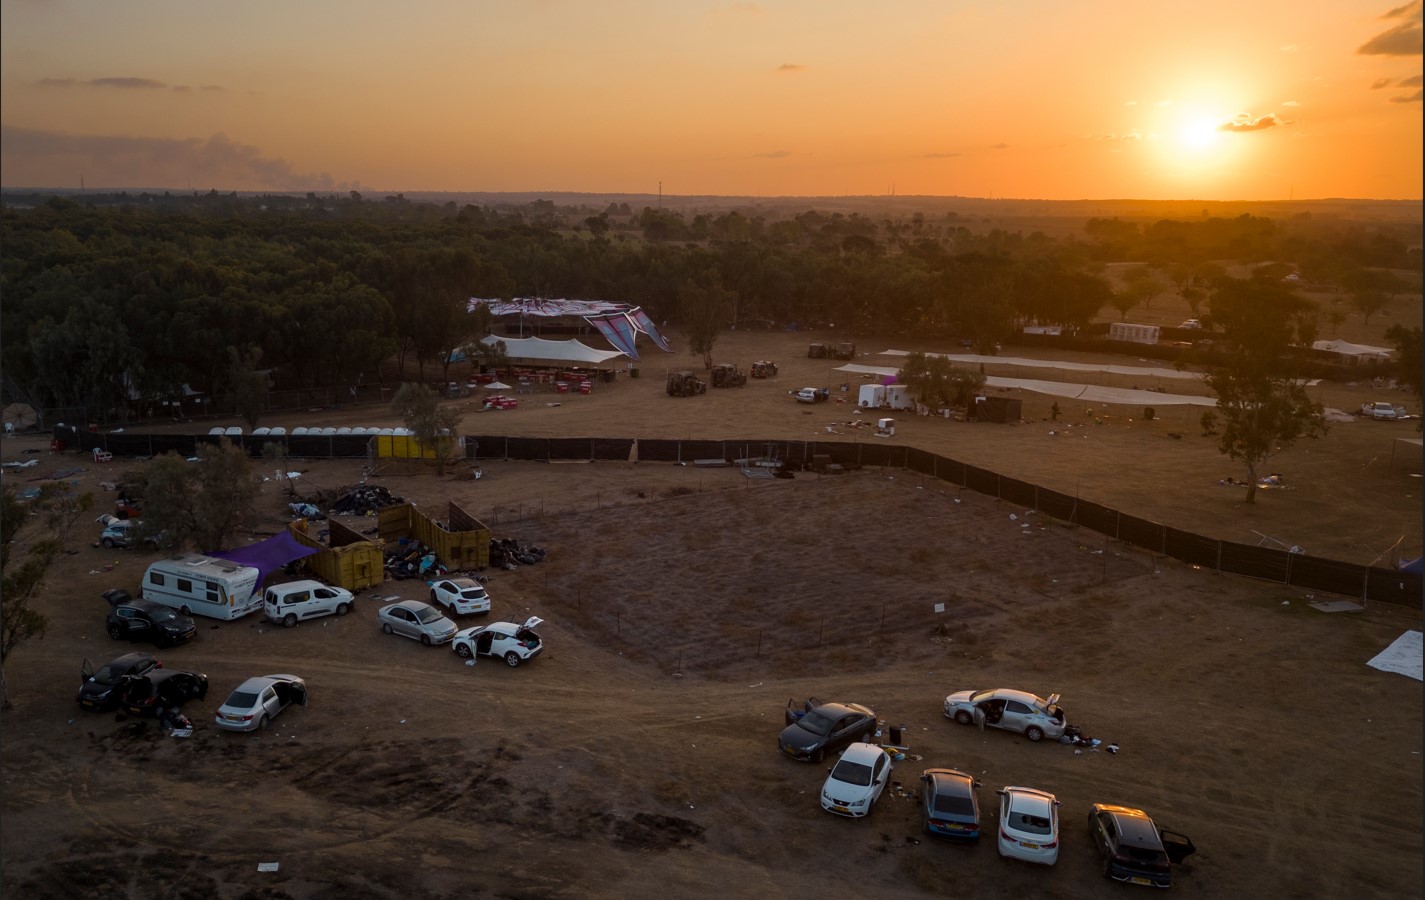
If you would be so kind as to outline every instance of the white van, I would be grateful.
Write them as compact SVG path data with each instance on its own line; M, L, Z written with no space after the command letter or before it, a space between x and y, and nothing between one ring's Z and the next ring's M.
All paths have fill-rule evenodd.
M259 570L254 567L200 554L189 554L157 561L147 568L140 591L140 597L181 611L186 615L198 614L225 620L237 619L262 607L262 597L258 592Z
M301 580L268 587L264 595L264 614L268 620L291 628L301 620L334 614L342 617L352 608L353 594L343 588L332 587L315 580Z

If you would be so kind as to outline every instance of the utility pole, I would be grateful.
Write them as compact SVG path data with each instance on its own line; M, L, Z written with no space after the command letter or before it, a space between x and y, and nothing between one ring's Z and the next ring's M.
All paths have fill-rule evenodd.
M661 179L658 183L658 209L661 210L662 206L662 186Z

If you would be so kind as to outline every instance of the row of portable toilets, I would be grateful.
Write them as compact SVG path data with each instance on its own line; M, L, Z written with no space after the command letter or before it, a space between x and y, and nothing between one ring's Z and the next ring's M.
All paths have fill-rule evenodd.
M294 436L372 435L389 435L408 436L414 433L405 427L312 427L299 426L292 429L289 435ZM289 433L285 427L259 427L252 431L251 436L285 436ZM240 436L244 434L243 429L237 426L223 427L219 426L210 429L209 435Z

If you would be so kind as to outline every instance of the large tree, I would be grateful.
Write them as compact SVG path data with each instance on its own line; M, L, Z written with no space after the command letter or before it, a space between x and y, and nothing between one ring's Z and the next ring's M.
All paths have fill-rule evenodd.
M406 427L411 431L422 449L429 448L434 452L438 475L443 475L446 462L453 452L461 414L457 407L442 404L440 396L427 386L415 383L405 383L397 391L391 403L393 411L401 415Z
M710 369L713 364L712 352L719 334L731 314L735 304L735 294L725 289L718 277L714 275L701 283L686 283L678 290L678 299L689 341L690 353L702 356L704 367Z
M5 670L13 651L30 639L44 636L48 623L47 617L29 605L41 590L46 576L68 545L73 528L79 517L92 508L92 495L68 493L55 483L41 486L39 497L28 503L20 500L14 487L6 484L0 504L0 708L10 709ZM27 530L29 541L19 542L20 534Z
M256 520L255 499L259 490L258 477L245 451L227 440L199 446L196 460L190 461L172 451L154 460L143 477L144 514L139 538L155 537L165 549L195 548L201 552L222 549L241 530L252 527Z
M1399 381L1405 386L1419 399L1422 395L1422 383L1425 379L1425 370L1422 370L1422 330L1421 326L1407 327L1397 324L1390 327L1385 333L1386 338L1393 343L1397 352L1396 362Z
M917 351L908 355L897 377L898 382L906 384L924 404L931 406L969 406L973 397L985 384L986 376L975 369L957 366L943 356L930 355Z
M1230 458L1240 460L1248 470L1246 503L1253 503L1262 465L1274 454L1290 446L1298 437L1318 435L1326 430L1321 405L1310 398L1298 376L1299 355L1291 347L1300 330L1308 329L1314 307L1276 279L1258 278L1246 280L1220 279L1210 301L1213 319L1224 331L1221 351L1204 380L1217 396L1217 408L1203 417L1210 430L1220 427L1219 450Z

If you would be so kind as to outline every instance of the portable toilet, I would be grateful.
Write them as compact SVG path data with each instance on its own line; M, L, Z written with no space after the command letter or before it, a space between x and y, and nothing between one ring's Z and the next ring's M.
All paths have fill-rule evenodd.
M336 434L339 435L348 435L352 433L352 428L347 426L337 427Z
M285 427L277 426L271 428L270 435L275 436L286 436L286 431Z
M238 426L230 426L225 431L226 436L241 436L243 433L243 429Z
M210 429L211 430L207 433L211 436L216 435L220 436L224 434L225 429L221 426L217 426Z
M322 427L320 434L323 436L334 436L337 432L336 427L332 426Z
M263 426L265 427L259 427L253 430L252 436L267 436L270 432L270 428Z
M292 432L292 436L304 436L308 434L308 428L304 426L298 426L293 428Z

